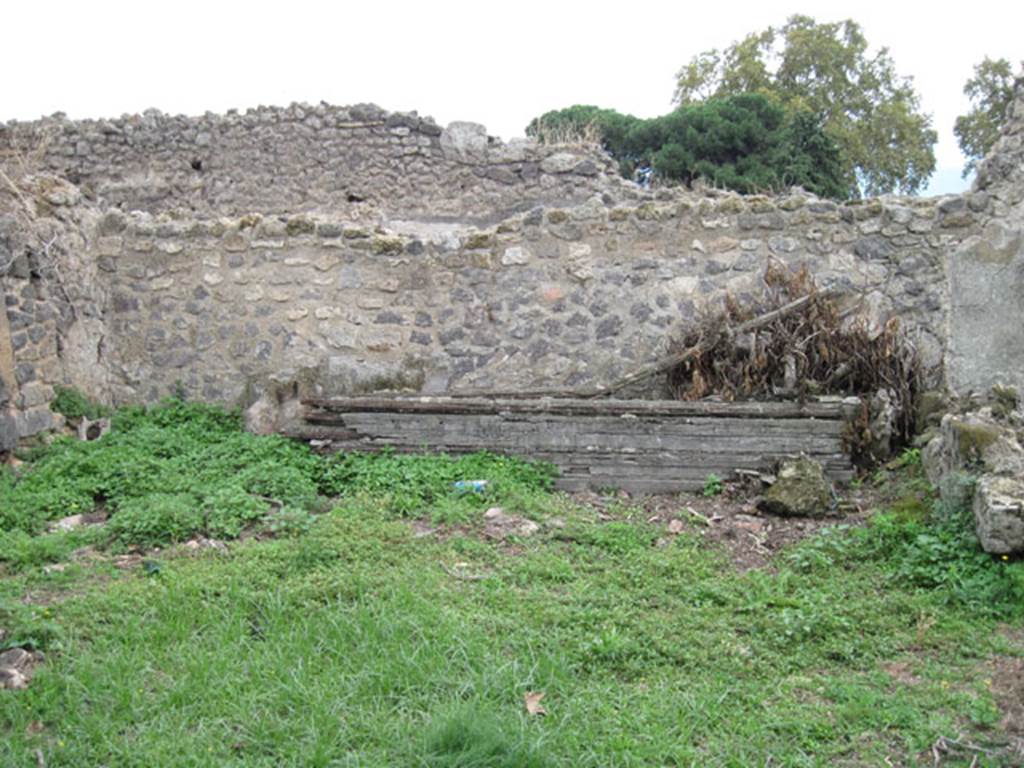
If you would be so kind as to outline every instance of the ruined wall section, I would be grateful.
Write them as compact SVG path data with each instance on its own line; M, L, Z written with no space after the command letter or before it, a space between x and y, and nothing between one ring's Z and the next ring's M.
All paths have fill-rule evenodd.
M446 129L414 113L389 113L373 105L338 107L323 105L257 109L197 117L172 116L155 111L109 120L72 121L59 117L0 126L0 158L30 158L32 167L68 178L99 206L151 212L183 211L205 216L237 216L252 212L275 214L322 210L350 219L373 217L481 220L494 221L538 204L573 204L617 182L610 159L594 149L541 146L523 139L504 144L489 137L482 125L455 122Z
M88 238L96 223L95 212L83 205L79 191L62 179L45 175L25 176L15 182L5 174L0 192L0 290L4 311L0 313L0 452L11 449L21 439L59 426L63 420L49 408L57 385L72 383L97 398L109 397L103 353L107 337L103 315L106 300Z
M116 401L152 400L182 386L196 398L249 403L273 381L297 381L305 393L339 394L402 387L424 392L485 388L574 387L608 383L663 352L670 337L708 308L720 305L727 293L742 301L760 296L765 268L773 260L794 269L806 266L824 288L839 288L876 327L895 314L915 331L926 363L938 377L944 356L948 301L944 256L975 230L984 215L985 195L926 200L893 198L841 205L802 195L773 198L726 194L710 197L662 192L637 205L607 206L599 196L575 207L538 207L488 228L462 227L432 238L393 233L330 217L306 215L184 221L139 214L108 214L95 245L102 280L109 288L109 355Z
M1015 82L1016 96L1009 109L999 138L988 155L979 165L973 187L975 191L988 191L997 196L1002 202L1011 207L1024 200L1024 75ZM998 211L1002 214L1006 211Z
M1024 392L1024 78L1017 80L1017 94L998 141L979 168L974 187L975 196L986 195L990 198L989 213L982 228L948 255L950 307L948 332L947 381L955 392L984 392L995 384L1011 385Z
M1000 382L1024 386L1024 106L1019 98L1011 122L971 193L934 199L886 198L838 204L798 193L774 197L641 189L618 178L607 159L578 148L494 144L481 126L456 123L444 130L414 115L393 115L374 108L294 107L191 119L159 115L77 123L59 119L3 127L0 135L0 292L0 446L60 423L48 407L56 385L68 383L108 403L151 401L181 388L194 397L245 406L277 387L327 395L400 388L429 392L498 388L585 387L608 383L661 354L670 338L730 294L741 301L761 294L763 272L771 261L809 270L822 287L840 289L849 305L877 327L895 315L913 332L934 383L946 381L958 394Z

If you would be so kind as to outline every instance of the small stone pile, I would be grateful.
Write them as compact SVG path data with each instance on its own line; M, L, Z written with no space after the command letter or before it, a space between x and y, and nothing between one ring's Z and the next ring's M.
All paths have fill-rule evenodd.
M758 503L758 508L763 512L788 517L820 517L829 514L832 504L832 487L820 463L805 456L785 460L780 463L776 479L764 494Z
M961 413L950 413L943 416L938 432L925 447L921 458L930 482L939 488L944 500L954 505L971 505L980 542L985 551L996 554L1024 554L1024 419L1016 391L1007 387L995 386L985 402L968 405Z
M35 667L43 661L43 654L37 651L33 651L15 647L0 652L0 689L23 689L27 687L32 677Z

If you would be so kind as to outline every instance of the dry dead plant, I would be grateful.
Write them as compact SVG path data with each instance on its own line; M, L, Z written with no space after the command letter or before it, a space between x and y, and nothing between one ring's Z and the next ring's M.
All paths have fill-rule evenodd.
M602 144L602 138L600 130L596 122L591 122L581 126L568 124L555 125L539 121L535 137L539 143L553 145L581 146L589 148L600 148Z
M788 398L824 395L856 395L865 400L880 390L888 390L896 407L895 440L905 443L913 434L914 405L922 382L921 363L916 348L895 317L879 328L871 328L867 319L842 312L834 294L821 291L805 267L793 272L773 262L764 274L765 294L763 301L741 305L728 295L723 308L697 322L671 343L675 352L691 352L668 372L669 385L674 396L687 401L715 395L727 400ZM849 441L854 456L871 442L865 401L863 417L854 420ZM742 328L752 320L768 316L770 320L745 333ZM776 312L804 299L795 310Z

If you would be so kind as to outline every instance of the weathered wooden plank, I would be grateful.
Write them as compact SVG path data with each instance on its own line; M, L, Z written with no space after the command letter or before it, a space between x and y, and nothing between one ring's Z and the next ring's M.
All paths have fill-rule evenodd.
M462 414L471 413L544 413L570 415L619 415L626 414L666 416L705 415L743 417L769 416L773 418L840 418L855 406L855 400L810 400L804 403L786 402L746 402L639 400L594 400L541 398L533 400L433 397L385 397L313 398L302 401L310 408L339 413L369 412Z
M490 399L405 397L401 398L348 398L307 401L306 423L292 432L295 437L328 441L329 450L420 452L426 450L455 454L486 450L547 460L561 468L560 488L615 486L634 492L662 492L701 489L709 473L729 478L737 468L770 471L781 456L804 453L821 462L832 479L845 480L852 477L852 466L841 445L847 418L855 408L852 402L744 403L611 400L498 400Z
M672 469L689 466L711 466L743 468L768 465L777 461L779 454L757 453L741 453L725 455L711 455L703 453L681 452L665 452L631 455L619 453L581 454L570 452L547 451L533 454L536 458L549 457L567 469L611 467L625 468L636 467L644 470L666 468ZM844 454L830 453L814 453L809 455L824 465L842 467L850 465L849 457Z
M350 430L358 434L378 434L410 435L416 433L443 433L451 435L469 434L495 437L561 434L587 436L595 440L644 434L670 439L703 438L707 439L730 438L755 439L777 437L801 437L837 440L842 438L845 429L841 423L827 422L821 424L798 421L786 421L793 426L787 429L774 426L757 425L747 429L731 424L642 423L609 425L584 423L568 424L557 422L526 424L511 422L476 422L471 419L453 419L447 422L433 423L416 419L348 419L343 423L331 421L310 421L307 425Z
M635 418L596 416L588 417L555 415L545 416L531 416L526 419L485 414L476 415L402 414L361 412L348 414L312 413L305 418L308 423L351 427L358 430L413 430L442 427L453 431L462 429L476 433L513 431L524 434L535 432L549 433L553 429L578 433L630 435L642 432L686 436L758 436L764 434L806 434L839 436L844 428L844 421L811 418L797 419L685 417L679 418Z
M577 454L588 457L604 454L614 454L622 457L637 456L648 456L660 451L689 456L739 456L756 451L756 455L775 455L798 452L829 455L837 454L840 449L839 442L831 439L777 438L754 441L741 438L724 438L716 440L700 440L662 441L642 435L635 436L634 440L584 442L573 440L572 436L543 438L538 436L530 440L508 440L496 441L489 438L466 435L459 436L416 433L403 436L379 435L368 435L352 440L350 431L320 428L311 431L292 434L303 439L331 440L351 451L360 446L407 446L416 450L428 445L436 450L476 451L488 449L536 453L543 451Z
M839 448L838 441L831 438L811 438L800 436L786 436L764 437L753 440L746 438L701 438L666 440L639 435L632 440L609 441L576 441L572 435L534 436L530 438L499 440L486 436L418 432L404 435L390 434L368 435L358 442L386 445L407 445L413 447L433 446L438 449L453 447L470 450L503 449L529 453L549 449L582 453L595 452L616 448L621 451L638 454L653 450L667 450L688 451L727 455L750 450L755 446L762 451L776 454L834 452Z
M842 443L838 438L825 436L781 435L752 437L688 437L649 435L596 436L592 435L556 434L507 435L501 436L446 432L442 430L395 433L384 431L379 433L367 432L354 436L344 431L333 433L319 428L315 433L306 433L313 439L320 437L350 442L387 443L416 446L429 445L448 445L477 446L526 450L570 450L582 453L609 452L628 454L645 454L657 451L701 451L715 453L758 452L775 453L796 450L813 453L842 451Z
M563 490L578 490L608 487L622 488L632 493L659 493L701 490L709 474L715 474L724 479L732 478L736 469L748 469L769 472L779 456L737 457L731 461L724 460L720 463L706 462L687 464L683 456L678 463L666 466L659 463L646 467L616 464L622 457L616 456L604 463L579 463L580 455L572 453L547 452L530 454L531 458L550 461L560 468L560 476L556 481L556 487ZM834 481L847 482L855 475L846 456L811 455L822 462L828 476ZM424 447L356 444L351 446L334 445L332 449L345 450L372 451L387 448L400 453L424 453ZM431 450L453 455L478 450L446 445L443 450Z
M427 445L439 450L450 448L469 450L493 449L535 453L544 450L585 454L616 453L630 455L647 455L659 451L693 454L731 455L747 453L772 454L804 452L832 454L841 452L841 443L838 438L825 436L779 435L748 437L680 437L638 434L613 436L575 435L570 433L486 435L438 430L423 430L366 432L354 439L350 430L319 427L300 435L309 439L329 439L352 445L405 445L417 448Z

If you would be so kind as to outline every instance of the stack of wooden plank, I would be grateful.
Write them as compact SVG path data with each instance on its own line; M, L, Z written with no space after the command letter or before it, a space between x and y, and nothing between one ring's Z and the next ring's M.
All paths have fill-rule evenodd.
M710 473L726 480L738 470L771 472L779 458L802 453L821 462L832 479L845 482L854 474L842 440L847 419L857 410L858 400L833 398L804 402L687 402L673 401L547 398L351 397L306 400L304 422L289 433L333 451L375 451L386 447L401 452L425 451L463 453L483 450L550 461L561 469L558 486L566 491L614 487L637 493L688 491L702 488Z

